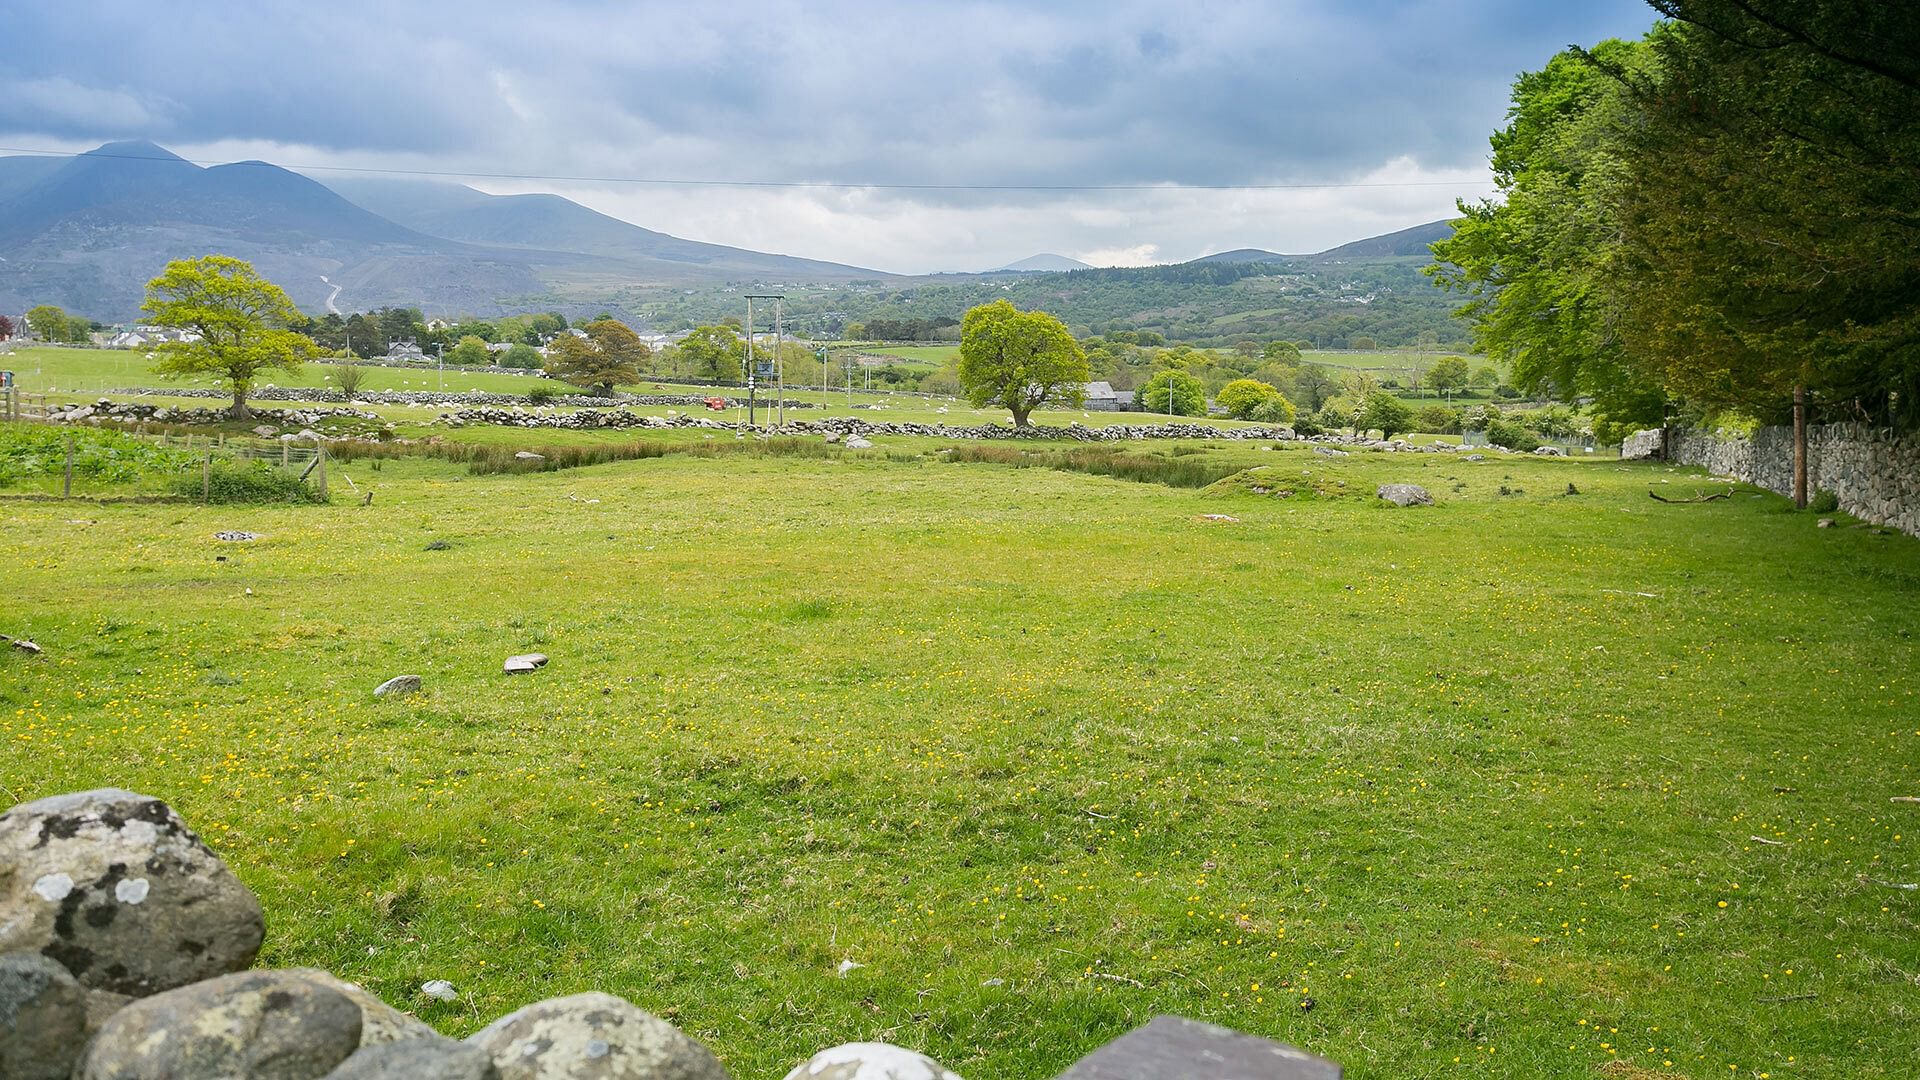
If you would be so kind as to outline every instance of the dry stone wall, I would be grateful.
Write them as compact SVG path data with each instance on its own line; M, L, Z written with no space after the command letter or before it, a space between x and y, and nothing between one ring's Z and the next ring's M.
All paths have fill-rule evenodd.
M1811 426L1808 431L1808 487L1834 493L1842 510L1865 521L1889 526L1920 537L1920 437L1861 424L1841 423ZM1790 426L1763 427L1747 437L1732 437L1690 429L1640 431L1623 445L1622 458L1659 458L1664 447L1668 461L1701 466L1716 475L1730 476L1787 496L1793 491L1793 434Z

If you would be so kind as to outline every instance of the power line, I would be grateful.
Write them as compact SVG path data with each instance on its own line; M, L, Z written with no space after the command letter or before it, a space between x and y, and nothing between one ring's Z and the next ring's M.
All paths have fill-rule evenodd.
M275 166L295 172L323 172L436 178L645 185L650 186L857 190L1024 192L1273 191L1420 188L1456 188L1476 185L1469 181L1340 182L1287 184L1201 184L1179 183L1143 184L963 184L756 180L501 173L292 164ZM170 163L175 162L205 167L248 163L111 153L62 151L0 146L0 153L73 158L90 157Z

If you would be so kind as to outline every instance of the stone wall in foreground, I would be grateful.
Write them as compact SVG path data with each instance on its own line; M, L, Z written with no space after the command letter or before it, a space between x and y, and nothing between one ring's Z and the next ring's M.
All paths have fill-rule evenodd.
M1920 537L1920 436L1861 424L1841 423L1808 427L1808 490L1833 492L1841 509L1865 521L1889 526ZM1675 463L1701 466L1716 475L1730 476L1790 497L1793 489L1793 434L1790 426L1764 427L1746 437L1730 437L1688 428L1641 431L1623 443L1622 458L1660 458L1664 444L1667 459Z

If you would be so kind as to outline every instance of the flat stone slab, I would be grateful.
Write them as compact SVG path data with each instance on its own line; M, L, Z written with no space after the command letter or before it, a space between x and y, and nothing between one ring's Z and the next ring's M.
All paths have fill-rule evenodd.
M1341 1066L1284 1044L1180 1017L1163 1015L1107 1044L1067 1069L1056 1080L1341 1080Z
M543 654L535 654L512 655L504 661L503 670L508 674L530 673L547 664L549 659Z
M1419 485L1399 483L1380 485L1377 491L1377 497L1400 507L1419 505L1433 505L1433 499L1427 490Z

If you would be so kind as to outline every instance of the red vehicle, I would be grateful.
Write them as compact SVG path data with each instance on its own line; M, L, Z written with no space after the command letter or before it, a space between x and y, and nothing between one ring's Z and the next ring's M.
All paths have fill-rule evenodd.
M726 400L720 397L707 397L704 402L706 407L710 410L717 411L725 411L728 406Z

